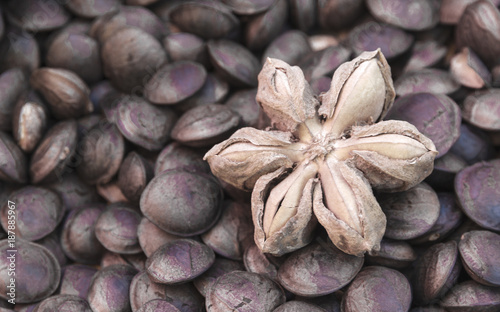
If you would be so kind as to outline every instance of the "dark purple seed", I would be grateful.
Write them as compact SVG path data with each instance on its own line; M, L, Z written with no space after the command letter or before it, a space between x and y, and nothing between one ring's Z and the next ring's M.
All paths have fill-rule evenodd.
M2 159L2 163L0 165L0 180L10 182L18 183L22 184L27 182L28 178L27 166L27 162L25 154L22 151L16 144L13 139L10 135L0 130L0 159Z
M138 203L142 192L154 175L153 169L149 162L133 150L126 156L121 165L120 170L118 173L118 185L125 196L133 203Z
M312 51L308 41L307 35L301 31L295 30L290 30L285 32L271 42L263 53L262 60L263 65L269 56L271 58L276 58L286 62L291 65L296 65L301 59Z
M54 231L50 234L39 240L34 243L36 243L48 249L56 258L61 267L65 266L67 264L68 260L68 259L63 250L62 247L60 240L60 236L57 230L55 231Z
M437 193L440 204L440 211L438 219L431 229L422 236L416 238L409 241L412 244L419 244L431 242L440 242L459 226L463 218L463 214L459 206L453 193L441 192Z
M14 232L16 237L24 239L28 241L32 241L40 239L51 233L61 221L64 214L64 208L58 195L52 191L39 187L27 186L18 190L9 196L9 200L15 203L14 211L16 215L16 222ZM7 232L11 213L12 206L5 202L1 208L1 225Z
M316 23L317 9L317 5L316 1L302 0L289 0L290 12L290 18L293 24L300 30L306 32L310 30Z
M478 283L474 281L467 281L453 287L444 297L439 304L448 311L464 311L471 312L475 311L490 312L498 311L500 307L500 288L487 286Z
M252 50L262 50L275 38L280 34L284 26L288 16L288 0L275 0L270 8L266 11L250 19L246 25L245 32L245 37L246 47Z
M452 190L452 187L455 176L458 172L467 166L467 162L461 157L455 154L450 149L446 154L434 160L434 168L432 173L424 180L429 184L436 190L443 190L447 191Z
M411 54L408 61L405 66L403 72L407 72L414 71L433 66L439 63L445 56L447 52L446 46L440 43L436 40L429 40L425 41L416 41L411 50Z
M132 311L136 311L148 302L157 299L165 300L169 302L182 312L199 312L203 311L204 303L203 297L198 292L192 283L186 283L175 285L170 285L155 283L152 281L146 271L140 271L133 279L130 286L130 299Z
M319 95L326 92L330 89L332 80L330 77L322 76L310 81L310 84L314 94Z
M405 240L421 236L431 229L438 219L440 210L440 205L438 197L435 191L429 186L423 182L406 191L402 192L387 194L389 193L381 194L378 198L379 203L387 218L387 226L385 234L386 238Z
M166 244L157 249L148 259L146 263L147 272L154 282L166 284L175 284L190 281L197 277L209 269L215 260L215 255L211 248L203 244L191 239L179 239Z
M201 294L205 297L208 290L215 282L217 278L227 273L234 271L243 271L244 267L242 263L237 261L230 260L222 258L216 258L212 266L204 273L195 279L193 282L194 285Z
M137 312L160 312L158 311L165 312L178 312L182 311L178 309L172 304L167 301L159 299L155 299L150 301L146 303L137 310Z
M192 96L176 104L174 107L175 110L183 113L195 107L216 103L221 103L227 95L229 91L229 84L214 74L208 73L204 84L199 91L198 91Z
M215 311L234 310L244 306L248 311L272 311L280 305L284 303L286 299L283 291L279 285L273 281L259 274L242 271L234 271L224 275L217 279L207 293L206 300L206 306Z
M356 277L350 285L343 297L342 304L342 311L347 312L390 311L408 311L410 307L412 297L410 284L403 274L395 270L378 266L370 266L364 268Z
M420 31L433 28L439 23L439 2L432 0L427 0L415 2L411 2L403 0L390 1L384 0L368 0L366 3L368 8L374 17L378 20L385 23L408 30L416 31Z
M415 93L420 93L424 92L449 95L454 93L459 90L460 84L456 82L448 71L431 68L426 68L419 70L405 73L394 82L395 89L398 96L403 96Z
M88 18L92 18L100 16L105 14L111 12L118 10L120 6L120 1L116 0L105 0L91 1L77 0L75 1L70 1L66 2L66 7L73 13L81 17Z
M91 87L90 95L90 99L94 106L94 111L101 111L102 109L99 104L104 97L110 92L116 91L108 80L101 80L101 81L95 84Z
M7 275L10 262L9 256L14 255L15 259L15 296L15 300L16 304L29 303L34 303L46 298L56 291L59 284L61 273L61 269L57 260L51 252L47 249L38 244L29 242L19 238L15 242L16 252L7 252L13 248L9 244L9 240L5 239L0 242L0 253L5 256L0 258L0 297L7 300L11 298L6 294L10 291L7 287L10 283L11 276Z
M148 82L145 86L145 97L154 104L175 104L195 94L204 85L207 75L205 68L201 64L190 61L180 61L163 66L159 69Z
M240 15L252 15L260 13L269 10L275 1L273 0L256 0L258 1L252 0L223 0L224 3L231 8L234 13Z
M439 154L437 157L445 155L454 143L458 140L460 133L461 116L460 109L456 103L450 98L443 94L421 93L417 93L400 97L394 104L392 108L385 119L394 119L407 121L414 125L423 134L433 141Z
M64 251L68 257L76 262L84 264L95 264L99 262L105 250L96 237L94 229L96 221L104 208L104 205L100 204L91 204L72 210L66 218L61 235L61 244Z
M476 281L484 285L497 287L500 286L500 271L499 267L500 255L500 235L489 231L471 231L462 235L459 245L458 245L462 262L468 274Z
M98 184L96 187L97 192L105 201L109 203L128 202L128 199L125 197L120 189L116 180L112 180L112 181L105 184Z
M209 173L210 169L207 163L203 159L203 155L200 154L195 150L185 146L183 146L177 142L173 142L169 144L161 151L156 160L155 167L155 176L159 175L162 171L173 169L182 169L197 170L202 172Z
M331 76L333 73L340 65L348 60L351 54L351 50L342 46L338 45L339 46L331 46L319 51L313 52L308 55L299 62L298 66L303 70L306 80L311 81L319 78L325 76Z
M275 312L299 312L303 311L316 312L324 312L326 311L318 306L308 303L300 301L288 301L280 306L274 310L272 311Z
M284 288L297 295L309 297L314 297L329 294L340 289L349 283L356 275L362 267L364 260L362 257L356 257L344 253L331 244L323 243L320 244L314 243L291 254L280 267L278 271L278 279L280 283Z
M468 6L467 6L458 23L455 32L456 43L458 48L467 46L474 50L485 63L490 66L497 65L500 63L499 54L500 56L500 13L497 7L491 1L483 0L479 0Z
M466 8L470 4L478 0L442 0L440 10L440 22L444 24L449 24L453 25L457 24Z
M99 124L93 128L82 140L76 154L80 160L78 164L77 171L80 177L86 182L90 184L101 184L109 182L119 169L124 155L125 143L123 137L115 126L111 124Z
M469 165L471 165L479 161L483 161L488 159L492 157L493 153L492 146L490 141L487 135L483 132L475 127L468 124L462 123L460 127L460 135L457 141L453 145L449 151L465 160Z
M44 185L58 194L62 200L63 206L67 211L72 210L83 205L99 201L99 197L95 189L82 181L75 173L69 173L63 175L61 179L51 184Z
M94 275L98 270L95 268L87 265L79 264L72 264L63 268L59 292L61 294L74 295L86 299L87 297L91 282Z
M70 170L67 166L71 163L71 158L75 151L77 143L77 124L75 120L69 120L67 121L62 121L53 126L45 135L31 157L30 172L32 183L39 183L43 181L48 182L54 182L62 177L66 170Z
M148 184L141 197L140 205L142 213L152 222L163 230L176 235L185 236L193 236L204 232L211 228L217 221L221 213L222 193L220 186L212 176L201 172L191 172L173 169L165 171L156 177Z
M466 168L461 171L456 175L455 182L455 191L462 209L466 215L476 223L484 228L496 231L500 231L500 220L499 216L500 196L500 188L495 181L500 181L500 160L494 160L486 162L480 162Z
M430 303L440 298L456 283L461 269L461 265L458 256L458 249L455 241L444 243L436 244L427 249L416 263L413 286L414 298L414 302L421 305Z
M59 2L48 2L41 0L21 0L19 1L11 0L7 2L5 7L8 20L13 24L31 32L40 32L52 30L60 27L67 23L70 18L70 15Z
M350 44L356 55L360 54L364 51L372 51L380 48L382 52L387 59L391 59L404 53L409 49L413 42L413 36L398 28L387 25L379 24L375 22L368 22L358 26L351 30L349 37Z
M100 215L97 219L94 226L95 234L100 243L108 250L120 254L134 254L139 253L142 251L138 240L137 229L141 219L141 215L127 205L118 203L108 206Z
M317 6L319 23L323 29L327 30L344 28L354 23L364 12L364 1L360 0L319 0Z
M383 239L380 243L380 250L370 255L365 255L366 262L371 265L378 265L396 269L401 269L409 266L413 261L417 259L417 254L411 246L407 242L403 241L399 241L387 239Z
M204 65L209 65L208 54L204 40L197 36L193 34L189 33L174 33L165 37L162 41L164 47L170 59L174 62L182 61L183 60L197 62Z
M244 251L246 247L253 243L253 228L251 216L251 209L249 205L230 201L225 201L223 205L223 211L221 216L217 223L208 231L200 235L203 242L219 255L234 260L242 260Z
M133 278L137 273L136 269L129 265L112 265L100 270L95 274L90 287L87 299L91 307L93 312L118 311L130 311L131 307L130 308L129 292L130 284Z
M261 109L260 105L257 103L256 99L257 89L249 89L247 90L241 90L236 92L225 102L225 106L226 106L239 115L240 115L243 126L253 127L258 128L260 119Z
M261 67L260 63L256 57L247 49L243 46L232 41L224 40L220 40L216 41L208 41L208 50L212 63L216 69L229 84L238 87L257 87L257 77Z
M48 298L39 303L34 309L33 312L50 312L54 311L63 312L72 312L76 311L81 312L93 312L88 303L86 299L77 296L71 295L56 295Z
M489 90L479 91L466 97L462 106L462 114L464 119L473 125L484 130L495 131L500 130L500 103L498 100L500 96L500 89L487 89Z
M162 230L146 218L144 216L138 226L137 232L139 243L146 256L149 257L159 248L163 245L167 243L171 242L182 237L167 233Z
M184 32L192 33L206 39L215 39L224 37L239 27L239 20L232 13L230 8L220 2L202 0L204 1L188 2L183 2L173 7L170 11L169 17L171 22L180 28ZM206 26L210 24L210 28Z
M170 108L161 108L150 103L145 99L135 96L122 95L118 100L116 120L116 125L125 138L134 143L148 150L155 151L159 150L164 147L167 142L170 138L171 131L177 119L176 115Z
M5 32L10 34L9 39L11 40L2 40L0 43L0 51L2 51L2 58L0 61L0 70L4 71L13 68L20 68L29 73L40 67L40 49L36 40L31 34L15 27L9 27Z
M268 256L261 251L254 243L245 250L243 258L244 264L247 271L259 274L266 276L271 279L277 281L278 267L269 260Z
M26 76L20 68L13 68L3 72L0 76L0 130L5 131L10 131L12 128L12 123L14 108L18 100L22 94L28 87L28 82Z

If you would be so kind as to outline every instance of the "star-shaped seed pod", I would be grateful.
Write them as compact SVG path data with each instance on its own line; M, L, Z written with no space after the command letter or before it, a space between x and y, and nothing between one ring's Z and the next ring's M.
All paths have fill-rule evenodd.
M252 128L243 128L237 131L227 140L214 146L205 156L214 174L233 186L246 190L252 190L252 210L256 243L263 252L279 256L307 245L312 240L312 232L318 222L325 228L331 240L340 250L352 255L361 256L366 252L372 253L378 250L386 228L386 218L373 194L372 188L385 191L403 191L415 186L431 173L437 151L432 141L423 135L412 125L403 121L381 121L393 103L395 95L389 66L381 51L363 52L352 61L343 64L335 71L329 91L316 98L300 69L277 59L268 59L259 75L257 100L272 122L272 129L260 130Z

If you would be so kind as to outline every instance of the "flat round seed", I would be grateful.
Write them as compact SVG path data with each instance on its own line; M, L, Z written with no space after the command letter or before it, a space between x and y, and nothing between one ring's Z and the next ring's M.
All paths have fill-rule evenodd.
M499 100L500 94L500 89L487 89L489 90L479 91L468 96L465 98L462 108L462 114L464 119L473 125L484 130L495 131L500 130L500 104Z
M429 29L435 27L439 21L439 4L432 0L428 0L413 2L402 0L391 1L383 0L368 0L366 3L368 8L377 20L408 30L414 30L419 31Z
M465 268L468 273L475 281L488 286L500 286L500 270L498 269L500 264L500 235L489 231L471 231L462 235L459 246L460 255Z

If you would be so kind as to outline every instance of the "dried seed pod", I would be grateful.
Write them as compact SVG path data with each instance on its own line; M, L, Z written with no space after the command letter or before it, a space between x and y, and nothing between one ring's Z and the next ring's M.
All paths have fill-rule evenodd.
M220 258L216 257L214 262L212 266L205 272L194 280L193 283L197 290L205 297L208 290L215 282L217 278L227 273L235 271L243 271L244 267L242 263L238 261L230 260L224 258Z
M93 111L93 107L89 97L90 91L84 81L73 72L68 70L62 69L50 68L46 67L35 70L32 74L30 80L31 86L42 94L47 102L53 116L58 119L64 119L80 117Z
M58 2L50 2L48 3L42 0L23 0L19 1L11 0L7 2L5 7L7 15L7 19L13 24L26 30L32 32L40 32L52 30L61 27L69 21L70 15L62 5Z
M492 147L490 140L486 134L479 129L471 125L464 123L462 123L460 127L460 135L458 139L451 148L450 151L463 159L470 165L471 165L477 162L487 160L491 158L493 154Z
M422 235L429 231L436 222L439 216L440 209L440 205L438 197L435 191L429 186L423 182L406 191L397 193L387 194L381 194L378 198L379 203L386 215L387 219L387 225L384 237L393 239L404 240L411 239Z
M119 169L124 155L124 139L116 127L111 124L99 124L93 128L82 140L77 155L82 158L77 170L79 176L86 182L90 184L101 184L109 182Z
M131 27L136 28L151 35L158 40L164 37L168 32L163 22L151 11L144 7L123 5L118 12L110 12L94 20L94 21L89 31L89 35L97 40L102 45L117 32L124 28Z
M491 75L488 69L477 55L470 49L465 47L450 60L450 71L454 79L464 86L476 89L480 89L491 84Z
M13 114L15 105L19 98L27 88L28 84L24 72L19 68L13 68L3 72L0 76L0 130L4 131L8 131L12 130L12 126Z
M88 293L92 279L94 275L98 270L91 266L80 264L73 264L63 267L59 293L62 295L71 295L78 296L85 299L87 298Z
M55 180L61 178L71 160L76 148L77 142L77 126L76 121L72 120L62 121L53 126L45 135L35 151L31 159L30 169L31 181L36 184L42 181L50 182Z
M165 300L184 312L196 312L203 311L204 303L203 297L198 292L192 283L184 283L176 285L169 285L156 283L152 281L146 271L140 271L133 279L130 286L130 300L132 311L137 311L149 301L158 299Z
M283 291L279 285L273 281L259 274L241 271L234 271L224 275L217 279L215 283L209 289L206 296L206 305L212 311L225 311L228 309L237 309L242 306L253 311L272 311L280 305L284 303L286 299Z
M162 42L165 49L169 57L169 59L175 62L183 60L192 61L200 63L206 66L209 64L208 58L208 54L204 40L197 36L193 34L189 33L173 33L163 38Z
M150 277L154 282L166 284L175 284L190 281L197 277L209 269L215 260L215 255L211 248L203 244L191 239L179 239L165 244L155 251L148 259L146 263L146 268Z
M95 222L94 226L95 236L106 249L113 252L121 254L136 254L142 251L138 240L137 229L141 219L141 215L129 206L125 204L118 203L109 206L101 213Z
M271 42L267 47L262 56L262 63L264 64L268 57L280 59L287 63L291 65L295 65L306 55L313 51L312 50L309 44L308 39L306 34L300 31L296 30L290 30L285 32Z
M498 100L500 93L500 89L487 89L489 90L480 91L472 94L466 97L462 106L462 114L464 119L475 126L482 129L491 131L500 130L500 106Z
M166 53L161 45L154 37L138 28L126 27L119 30L104 41L101 50L101 55L104 71L104 75L111 81L112 85L122 92L134 94L138 92L142 91L142 87L167 60ZM115 49L118 45L121 49Z
M7 287L10 283L11 276L7 275L10 262L9 256L13 255L16 259L15 264L16 269L15 282L16 292L15 300L16 304L29 303L34 303L46 298L56 291L59 284L61 273L61 269L54 255L48 250L38 244L29 242L22 239L17 239L15 245L17 252L13 254L7 251L12 249L7 239L0 240L0 253L8 256L0 257L0 298L7 299L11 297L7 295L11 290Z
M16 144L13 139L10 135L0 130L0 159L2 159L2 163L0 166L0 180L4 181L17 183L22 184L26 183L28 179L27 168L27 162L25 154L22 151Z
M16 237L29 241L39 240L52 232L62 220L64 213L64 208L58 195L52 191L40 187L26 186L9 195L9 201L15 202L16 223L15 229L9 232L14 232ZM7 231L11 213L9 213L11 205L5 202L0 209L2 227Z
M137 233L140 245L146 256L149 257L160 247L165 244L180 238L182 237L167 233L155 225L150 221L146 218L144 216L138 226Z
M76 74L87 83L91 84L100 81L103 77L101 61L98 44L96 40L85 34L74 34L67 32L63 32L55 37L51 42L45 57L45 62L48 67L59 68L70 70Z
M242 203L232 202L226 201L223 205L223 211L221 216L217 223L208 231L201 235L203 242L218 254L224 257L235 260L242 260L244 250L253 240L253 227L251 219L251 210L250 206Z
M173 139L189 146L200 147L210 146L223 140L230 136L236 129L239 125L240 121L240 116L224 105L216 104L210 104L208 105L192 108L181 116L173 128L171 134Z
M93 312L89 304L86 299L77 296L71 295L64 295L62 294L49 297L38 304L33 310L33 312L49 312L53 311L68 312L74 311L83 312Z
M200 64L190 61L179 61L174 63L168 64L160 68L145 85L145 97L154 104L175 104L193 95L204 85L207 75L205 68Z
M496 217L498 216L499 194L500 190L495 183L490 181L498 181L500 178L500 160L493 160L486 162L479 162L474 165L465 168L456 175L455 182L455 192L458 198L460 206L465 214L472 220L483 228L496 231L500 231L500 220Z
M109 0L91 1L77 0L75 1L69 1L65 3L68 10L69 10L76 15L86 18L94 18L105 14L109 12L113 12L118 10L120 6L120 0Z
M288 16L288 0L275 0L270 8L266 11L250 19L246 25L245 32L245 41L248 48L252 50L262 50L275 38L280 34L282 29L284 26Z
M126 156L121 165L118 174L118 185L125 196L132 202L139 202L142 192L154 175L153 169L149 163L141 156L134 151L132 151Z
M436 26L439 21L439 13L440 3L432 0L428 0L416 2L400 1L368 0L366 3L368 8L374 17L378 20L407 30L420 31L430 29Z
M129 292L130 284L133 278L137 273L136 269L129 265L111 265L100 270L95 274L90 287L88 295L88 300L93 312L118 311L130 311L131 307L130 308Z
M105 250L105 249L97 239L94 230L96 220L104 209L104 205L100 204L89 204L73 210L69 213L65 220L61 235L61 244L64 251L68 257L76 262L86 264L95 264L99 262Z
M402 54L408 50L412 44L414 39L412 35L398 28L373 22L368 22L355 27L355 28L350 31L349 36L350 45L356 55L360 55L363 51L371 51L380 48L384 56L388 59L392 59Z
M228 93L229 91L229 84L214 74L208 73L204 84L195 94L184 100L176 104L174 107L175 110L183 113L195 107L216 103L221 103Z
M411 292L410 284L403 274L395 270L378 266L370 266L364 268L355 278L345 293L342 300L342 311L349 312L365 312L377 310L382 311L408 311L410 307L412 297Z
M266 276L271 279L277 281L278 267L271 261L269 259L254 243L245 250L243 258L244 263L246 271L256 273L261 275Z
M21 96L14 108L12 118L12 130L14 138L21 149L25 152L29 153L33 151L41 139L46 129L47 121L49 114L47 109L35 92L29 92L28 94Z
M47 188L51 189L59 195L62 201L62 204L66 211L70 211L78 207L82 206L86 204L97 202L99 201L99 197L95 189L82 181L75 173L68 173L63 175L60 179L53 183L49 184L44 184Z
M365 258L367 263L371 265L378 265L396 269L401 269L409 266L413 261L417 259L417 255L413 248L407 242L403 241L399 241L387 239L382 239L380 246L380 250L376 252L372 255L366 255Z
M356 0L352 1L348 0L320 0L318 3L318 16L321 27L326 30L345 28L350 25L361 16L364 11L364 1L360 0ZM369 51L374 49L368 49Z
M463 218L463 214L459 206L453 193L439 192L441 193L437 193L440 204L440 211L438 219L431 229L422 236L416 238L409 241L412 244L419 244L431 242L437 242L441 241L454 230L459 226Z
M304 32L308 32L316 23L317 9L317 5L316 1L300 0L289 0L290 12L290 17L293 24L299 29Z
M500 286L500 273L497 268L498 262L500 258L500 235L489 231L471 231L462 235L458 248L464 266L468 274L477 282L489 286Z
M232 110L240 116L241 120L242 126L247 127L254 127L259 128L260 124L260 116L262 111L259 105L256 100L257 89L250 89L246 90L240 90L236 92L226 101L224 105Z
M308 55L299 62L298 66L303 70L305 78L309 82L315 79L317 79L323 76L330 76L340 65L348 60L351 54L351 50L340 45L328 47L319 51L313 52Z
M218 219L221 212L222 194L221 188L213 176L199 172L190 172L177 169L165 171L153 178L144 191L141 197L140 205L142 213L152 222L163 230L176 235L185 236L193 236L204 232L213 226Z
M459 48L467 46L474 50L487 65L491 66L500 64L499 56L500 54L500 13L497 7L491 1L481 0L467 6L458 23L455 32L456 43Z
M116 109L116 125L119 131L130 141L148 150L154 151L159 150L164 147L167 142L170 138L171 131L177 119L176 115L170 108L161 108L151 104L146 100L137 96L123 95L116 99L118 102Z
M459 260L457 244L454 240L446 243L436 244L427 249L417 262L415 272L413 284L414 298L414 302L418 304L428 304L442 297L456 283L462 267Z
M231 9L221 2L209 0L203 0L205 1L187 2L183 2L177 5L172 8L169 15L170 21L180 28L184 32L192 33L206 39L215 39L224 37L239 27L239 20L232 14Z
M207 173L209 173L210 169L207 163L203 160L202 156L196 151L188 147L183 146L177 142L172 142L165 147L158 156L156 160L155 169L155 176L157 176L162 172L166 170L173 169L182 169L195 170Z
M209 55L212 63L220 75L230 84L237 87L256 87L258 72L261 66L257 58L247 49L243 46L232 41L224 40L220 40L216 41L209 41L207 44Z
M448 311L479 311L492 312L497 311L500 307L500 288L487 286L478 283L474 281L466 281L455 286L447 293L439 304Z
M433 66L440 62L445 56L447 52L447 47L443 44L435 40L427 40L425 41L416 41L414 45L412 46L409 59L403 69L403 73L414 71Z
M40 48L35 38L29 33L14 27L9 27L6 32L10 34L9 40L2 40L0 43L0 55L2 56L0 60L0 69L3 71L13 68L20 68L29 73L40 67Z
M438 152L438 157L445 155L454 143L458 140L460 133L461 115L459 106L450 98L443 94L421 93L414 93L400 97L394 104L386 118L407 121L412 124L423 134L432 140Z
M362 267L364 260L362 257L357 257L348 255L326 242L314 243L290 255L280 267L278 271L278 279L281 285L288 290L297 295L309 297L314 297L329 294L340 289L349 283L356 275Z

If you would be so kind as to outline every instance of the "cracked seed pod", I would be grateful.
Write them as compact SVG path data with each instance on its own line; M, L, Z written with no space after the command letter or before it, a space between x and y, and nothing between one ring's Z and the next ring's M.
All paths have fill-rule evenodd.
M385 231L386 219L372 192L372 187L386 191L403 191L415 186L431 173L437 151L433 143L409 123L402 121L381 121L393 103L395 93L388 64L382 53L378 51L365 52L355 59L340 66L334 74L330 90L316 100L299 67L292 67L280 60L268 59L259 76L257 100L269 117L275 128L266 131L243 127L227 140L214 146L205 156L214 174L229 184L245 190L252 190L252 210L255 229L255 241L262 251L275 255L281 255L302 247L308 243L310 228L316 219L326 229L332 242L341 250L352 255L361 256L366 252L372 253L380 248L380 242Z

